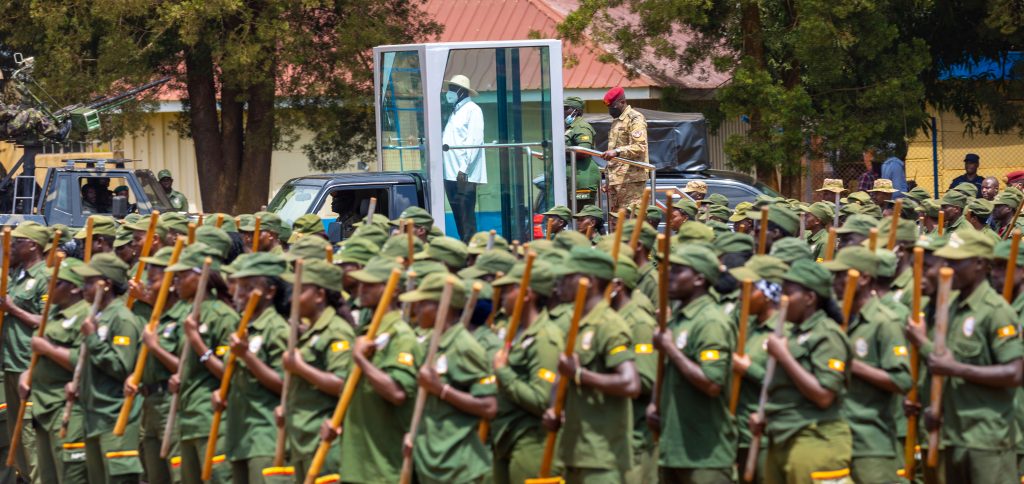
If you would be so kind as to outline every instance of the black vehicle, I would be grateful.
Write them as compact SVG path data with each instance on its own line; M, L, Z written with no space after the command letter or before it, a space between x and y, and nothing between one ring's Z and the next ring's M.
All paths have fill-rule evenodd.
M753 202L758 195L765 195L773 197L781 197L782 195L750 176L742 173L720 170L706 170L691 172L658 172L657 179L660 200L664 201L664 190L675 188L682 190L689 181L702 181L708 186L708 195L717 193L729 198L729 208L734 208L738 204L744 202Z

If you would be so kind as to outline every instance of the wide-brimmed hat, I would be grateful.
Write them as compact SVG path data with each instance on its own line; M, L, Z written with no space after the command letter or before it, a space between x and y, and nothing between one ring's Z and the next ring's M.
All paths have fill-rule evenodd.
M459 87L466 89L469 93L470 96L478 96L478 92L471 88L471 84L470 80L467 76L459 74L452 77L451 80L443 82L443 87L446 89L453 84Z

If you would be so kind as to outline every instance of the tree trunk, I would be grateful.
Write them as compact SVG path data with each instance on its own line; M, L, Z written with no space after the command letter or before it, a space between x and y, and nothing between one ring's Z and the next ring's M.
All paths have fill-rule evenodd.
M759 2L752 0L745 0L742 5L741 20L741 26L743 38L743 51L744 61L748 63L748 67L764 70L767 65L764 42L764 35ZM748 115L749 119L749 129L748 134L755 142L765 142L767 138L760 108L755 106ZM776 180L774 166L759 160L755 164L757 180L772 187L779 188Z
M274 123L275 80L276 68L270 67L266 82L249 87L248 115L245 130L244 161L239 174L240 183L235 205L236 213L257 211L268 202L271 163L273 147Z
M235 214L234 205L239 189L239 178L236 174L241 173L242 159L245 107L241 92L229 82L224 82L222 77L221 98L221 137L222 143L220 164L224 173L231 178L230 197L223 209Z
M237 180L233 175L225 171L221 162L222 148L218 116L213 60L209 48L206 44L201 43L184 49L186 72L186 83L190 106L189 118L190 128L194 143L202 206L206 212L224 210L231 205Z

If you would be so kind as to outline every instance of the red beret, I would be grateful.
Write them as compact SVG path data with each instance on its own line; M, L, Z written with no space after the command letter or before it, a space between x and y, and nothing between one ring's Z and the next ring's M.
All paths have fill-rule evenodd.
M1017 170L1007 174L1007 183L1016 183L1024 180L1024 170Z
M613 103L620 97L625 95L624 89L620 86L616 86L616 87L609 89L603 97L603 101L606 106L609 106Z

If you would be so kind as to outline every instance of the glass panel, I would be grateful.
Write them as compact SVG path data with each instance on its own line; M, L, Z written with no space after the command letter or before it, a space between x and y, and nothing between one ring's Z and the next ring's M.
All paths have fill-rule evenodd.
M445 82L442 93L443 159L446 199L446 233L467 240L477 231L495 230L507 240L532 240L532 214L545 210L553 201L552 170L549 53L546 47L522 47L454 50L450 52L444 75Z
M385 171L419 171L426 175L426 153L423 112L424 104L422 89L419 58L417 51L402 51L381 53L381 107L380 105L382 160Z
M113 200L116 196L127 196L128 208L128 214L137 212L136 198L127 184L127 179L123 177L79 177L78 181L81 200L82 213L86 215L93 214L112 214ZM118 189L125 186L123 190Z
M321 188L320 186L291 184L286 184L281 189L268 207L268 211L275 213L287 224L291 224L296 219L307 212Z
M135 175L148 199L153 210L158 210L162 213L166 213L172 211L168 197L162 186L160 186L158 181L150 170L136 170Z

